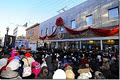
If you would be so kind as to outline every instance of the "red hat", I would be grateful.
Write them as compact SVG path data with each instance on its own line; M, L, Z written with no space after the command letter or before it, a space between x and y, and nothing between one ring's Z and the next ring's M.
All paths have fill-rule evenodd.
M16 53L16 56L20 55L18 54L20 53Z
M30 53L26 53L25 56L26 57L31 57L31 54Z
M65 67L68 67L70 65L67 63L66 62Z

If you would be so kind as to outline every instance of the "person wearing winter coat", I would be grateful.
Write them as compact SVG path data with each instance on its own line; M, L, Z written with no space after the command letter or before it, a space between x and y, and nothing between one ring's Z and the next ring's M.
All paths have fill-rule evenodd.
M0 69L1 71L2 67L4 67L7 63L8 58L4 58L0 59Z
M46 63L48 67L50 72L53 74L54 73L54 69L52 61L52 57L50 56L49 55L46 59Z
M35 80L37 78L39 73L40 73L41 69L40 63L35 61L35 62L32 63L32 72L35 76Z
M7 65L6 70L3 70L0 75L1 77L1 79L22 79L19 75L18 71L17 71L20 66L21 66L19 62L20 61L16 59L12 59L14 60L11 60L9 64Z
M45 59L45 58L42 59L43 63L41 64L41 68L44 66L48 67L47 66Z
M13 49L11 53L11 57L14 57L15 56L17 52L16 53L16 49Z
M77 79L88 79L92 77L92 75L90 71L90 68L86 67L87 66L82 66L78 71L79 75L80 74Z
M68 65L69 66L66 66L64 70L65 70L66 75L66 79L75 79L75 75L73 71L73 68L72 67Z
M43 66L41 70L39 75L38 75L37 79L52 79L52 74L49 70L48 67L44 66Z
M32 57L30 53L26 53L25 56L26 57L21 60L24 62L23 68L28 67L30 64L30 68L32 66L32 62L35 62L34 58Z
M66 73L61 69L57 69L54 74L53 77L53 79L66 79Z

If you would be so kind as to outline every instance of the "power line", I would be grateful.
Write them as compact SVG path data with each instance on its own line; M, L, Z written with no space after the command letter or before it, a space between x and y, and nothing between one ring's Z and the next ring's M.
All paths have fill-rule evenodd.
M41 11L41 16L48 14L47 15L51 15L52 13L50 13L51 11L49 12L49 10L51 10L50 8L49 10L45 11L45 9L42 9L42 8L44 8L44 7L48 7L48 5L45 5L41 7L41 10L40 11ZM37 8L35 9L34 10L32 14L33 14L32 17L29 18L30 21L31 19L35 19L35 17L37 17L37 14L39 12L39 9ZM63 5L63 4L71 5L72 4L75 2L73 0L70 1L68 0L67 3L65 3L61 0L61 3L60 4ZM49 4L50 6L49 7L51 7L52 9L55 9L56 7L53 7L53 6L57 6L58 4L56 4L56 3L59 3L59 1L57 1L54 3ZM64 8L62 9L64 11L66 10ZM51 4L54 4L54 5L51 5ZM44 2L45 3L45 2ZM69 4L68 4L69 3ZM60 5L59 5L60 6ZM49 12L49 13L48 12Z

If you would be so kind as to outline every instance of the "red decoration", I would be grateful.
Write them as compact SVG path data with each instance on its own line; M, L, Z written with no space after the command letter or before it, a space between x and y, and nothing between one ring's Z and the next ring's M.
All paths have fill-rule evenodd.
M119 33L119 27L116 27L116 28L108 30L109 29L103 29L91 28L92 31L96 34L100 36L105 36L103 37L108 36L112 36L117 33Z
M56 35L54 35L57 30L58 26L53 33L50 35L45 37L51 38L55 36Z
M39 39L43 40L47 37L45 36L41 37L40 35Z
M41 37L40 35L39 39L44 40L46 37L51 38L55 36L55 31L56 33L58 26L52 34L47 36L48 35Z
M56 21L56 25L58 26L62 26L64 23L63 24L63 20L60 16Z
M89 29L85 29L80 31L71 29L63 25L66 30L70 33L72 34L76 34L84 32L88 30Z
M67 31L72 34L78 34L86 31L89 30L93 31L96 35L102 36L106 37L104 36L112 36L117 33L119 33L119 27L112 29L107 30L109 29L101 29L88 27L87 29L81 30L74 30L69 28L65 26L64 25L63 19L60 17L56 20L56 25L59 26L61 26L65 28L66 30ZM55 30L51 35L47 36L39 37L39 39L44 40L46 37L50 38L55 36L55 32L57 31L57 27Z

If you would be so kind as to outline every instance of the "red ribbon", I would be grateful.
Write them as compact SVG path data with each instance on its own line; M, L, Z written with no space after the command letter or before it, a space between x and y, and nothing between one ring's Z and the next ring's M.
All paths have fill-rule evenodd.
M74 30L69 28L65 26L64 25L63 19L60 17L58 19L57 17L56 24L57 26L61 26L65 28L66 30L67 31L72 34L77 34L85 32L85 31L89 30L93 31L96 35L103 36L112 36L117 33L119 33L119 27L117 27L113 29L104 29L94 28L88 27L87 29L81 30ZM43 40L47 37L50 38L55 36L55 32L57 31L57 27L55 30L51 35L47 36L48 35L41 37L38 38L42 40Z

